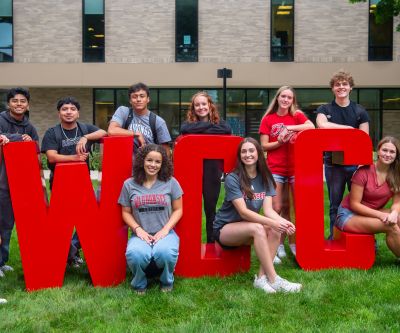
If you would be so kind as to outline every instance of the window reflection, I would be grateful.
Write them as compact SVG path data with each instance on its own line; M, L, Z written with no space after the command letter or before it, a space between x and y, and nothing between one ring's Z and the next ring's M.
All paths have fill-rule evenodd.
M377 8L379 5L380 0L370 0L369 17L369 38L368 59L371 61L391 61L393 58L393 18L388 19L386 22L379 24L375 22L375 15Z
M294 61L294 1L292 0L287 1L283 0L271 0L271 61Z
M104 44L105 36L104 11L104 0L84 0L83 31L83 62L105 62L105 42Z
M1 0L0 3L0 62L13 62L13 21L12 4L12 0Z
M176 62L198 62L198 0L176 0L176 48Z
M192 96L199 91L206 90L217 106L221 116L231 125L234 135L249 136L259 139L259 125L269 103L275 94L277 89L240 88L227 90L227 114L224 118L222 107L223 95L222 89L193 88L173 89L165 89L151 88L149 109L162 117L166 122L172 138L178 137L181 123L186 120L186 115ZM368 88L366 89L354 89L351 95L351 99L365 107L369 114L371 120L370 127L370 135L374 144L386 133L400 132L400 89L378 89ZM94 89L95 102L94 106L96 125L107 130L109 120L120 105L130 106L126 89ZM330 88L296 88L296 92L299 108L306 114L309 119L315 123L316 109L321 105L331 102L334 98ZM384 122L380 123L383 115Z

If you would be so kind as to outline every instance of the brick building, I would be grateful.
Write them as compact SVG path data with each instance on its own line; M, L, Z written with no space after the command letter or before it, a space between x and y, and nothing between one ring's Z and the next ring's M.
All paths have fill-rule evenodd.
M5 92L11 86L29 87L31 94L31 120L38 127L41 137L48 127L57 122L56 102L58 98L72 94L82 103L81 119L104 127L117 106L127 103L127 86L141 80L151 87L151 108L166 119L172 135L176 137L192 94L200 89L207 89L220 105L223 99L222 79L217 77L217 70L225 67L233 70L233 77L228 79L226 118L231 124L236 134L257 136L258 124L265 109L278 87L287 83L296 88L300 106L313 120L315 108L333 98L327 83L332 73L341 68L349 70L355 78L356 87L351 98L367 108L372 119L371 132L374 143L385 134L400 135L400 32L395 32L398 19L380 26L374 23L374 13L378 0L353 5L347 0L328 1L314 0L249 0L245 1L229 0L222 1L202 0L75 0L65 1L43 0L2 0L0 4L0 103L4 108Z

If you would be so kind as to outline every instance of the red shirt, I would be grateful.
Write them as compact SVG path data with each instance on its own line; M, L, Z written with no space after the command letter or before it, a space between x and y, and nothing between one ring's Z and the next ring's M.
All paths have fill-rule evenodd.
M259 134L269 135L269 142L276 142L280 133L279 129L283 126L304 124L308 119L304 114L304 113L298 110L293 117L289 112L286 116L281 116L276 113L269 114L262 119L259 130ZM277 174L283 176L294 176L294 167L293 144L288 142L280 146L276 149L268 151L267 156L267 163L269 168L273 174Z
M392 198L393 194L388 184L385 180L384 184L378 185L376 172L375 165L373 164L360 167L354 174L352 178L352 183L364 187L361 203L366 206L373 209L378 210L384 207L388 201ZM350 198L348 194L343 200L341 206L350 210Z

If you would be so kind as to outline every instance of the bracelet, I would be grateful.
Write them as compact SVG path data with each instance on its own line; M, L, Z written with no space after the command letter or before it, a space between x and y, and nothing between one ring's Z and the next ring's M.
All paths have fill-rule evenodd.
M140 228L142 227L139 225L134 228L134 232L136 233L136 231L139 227Z

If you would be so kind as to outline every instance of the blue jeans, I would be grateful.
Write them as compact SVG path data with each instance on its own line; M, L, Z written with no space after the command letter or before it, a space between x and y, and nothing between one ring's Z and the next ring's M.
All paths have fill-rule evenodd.
M157 267L161 269L160 282L162 287L173 286L174 278L173 274L178 257L179 251L179 238L175 232L172 229L167 236L161 239L153 245L148 244L135 235L132 236L128 242L126 253L126 258L128 266L134 275L131 284L132 288L139 290L145 289L147 286L147 279L145 271L152 259L153 259Z
M353 174L356 170L358 166L333 165L325 162L325 175L330 203L330 208L329 212L330 218L330 232L329 239L333 239L333 227L336 219L338 208L342 200L345 189L346 183L349 191L350 191L351 185L351 179Z

